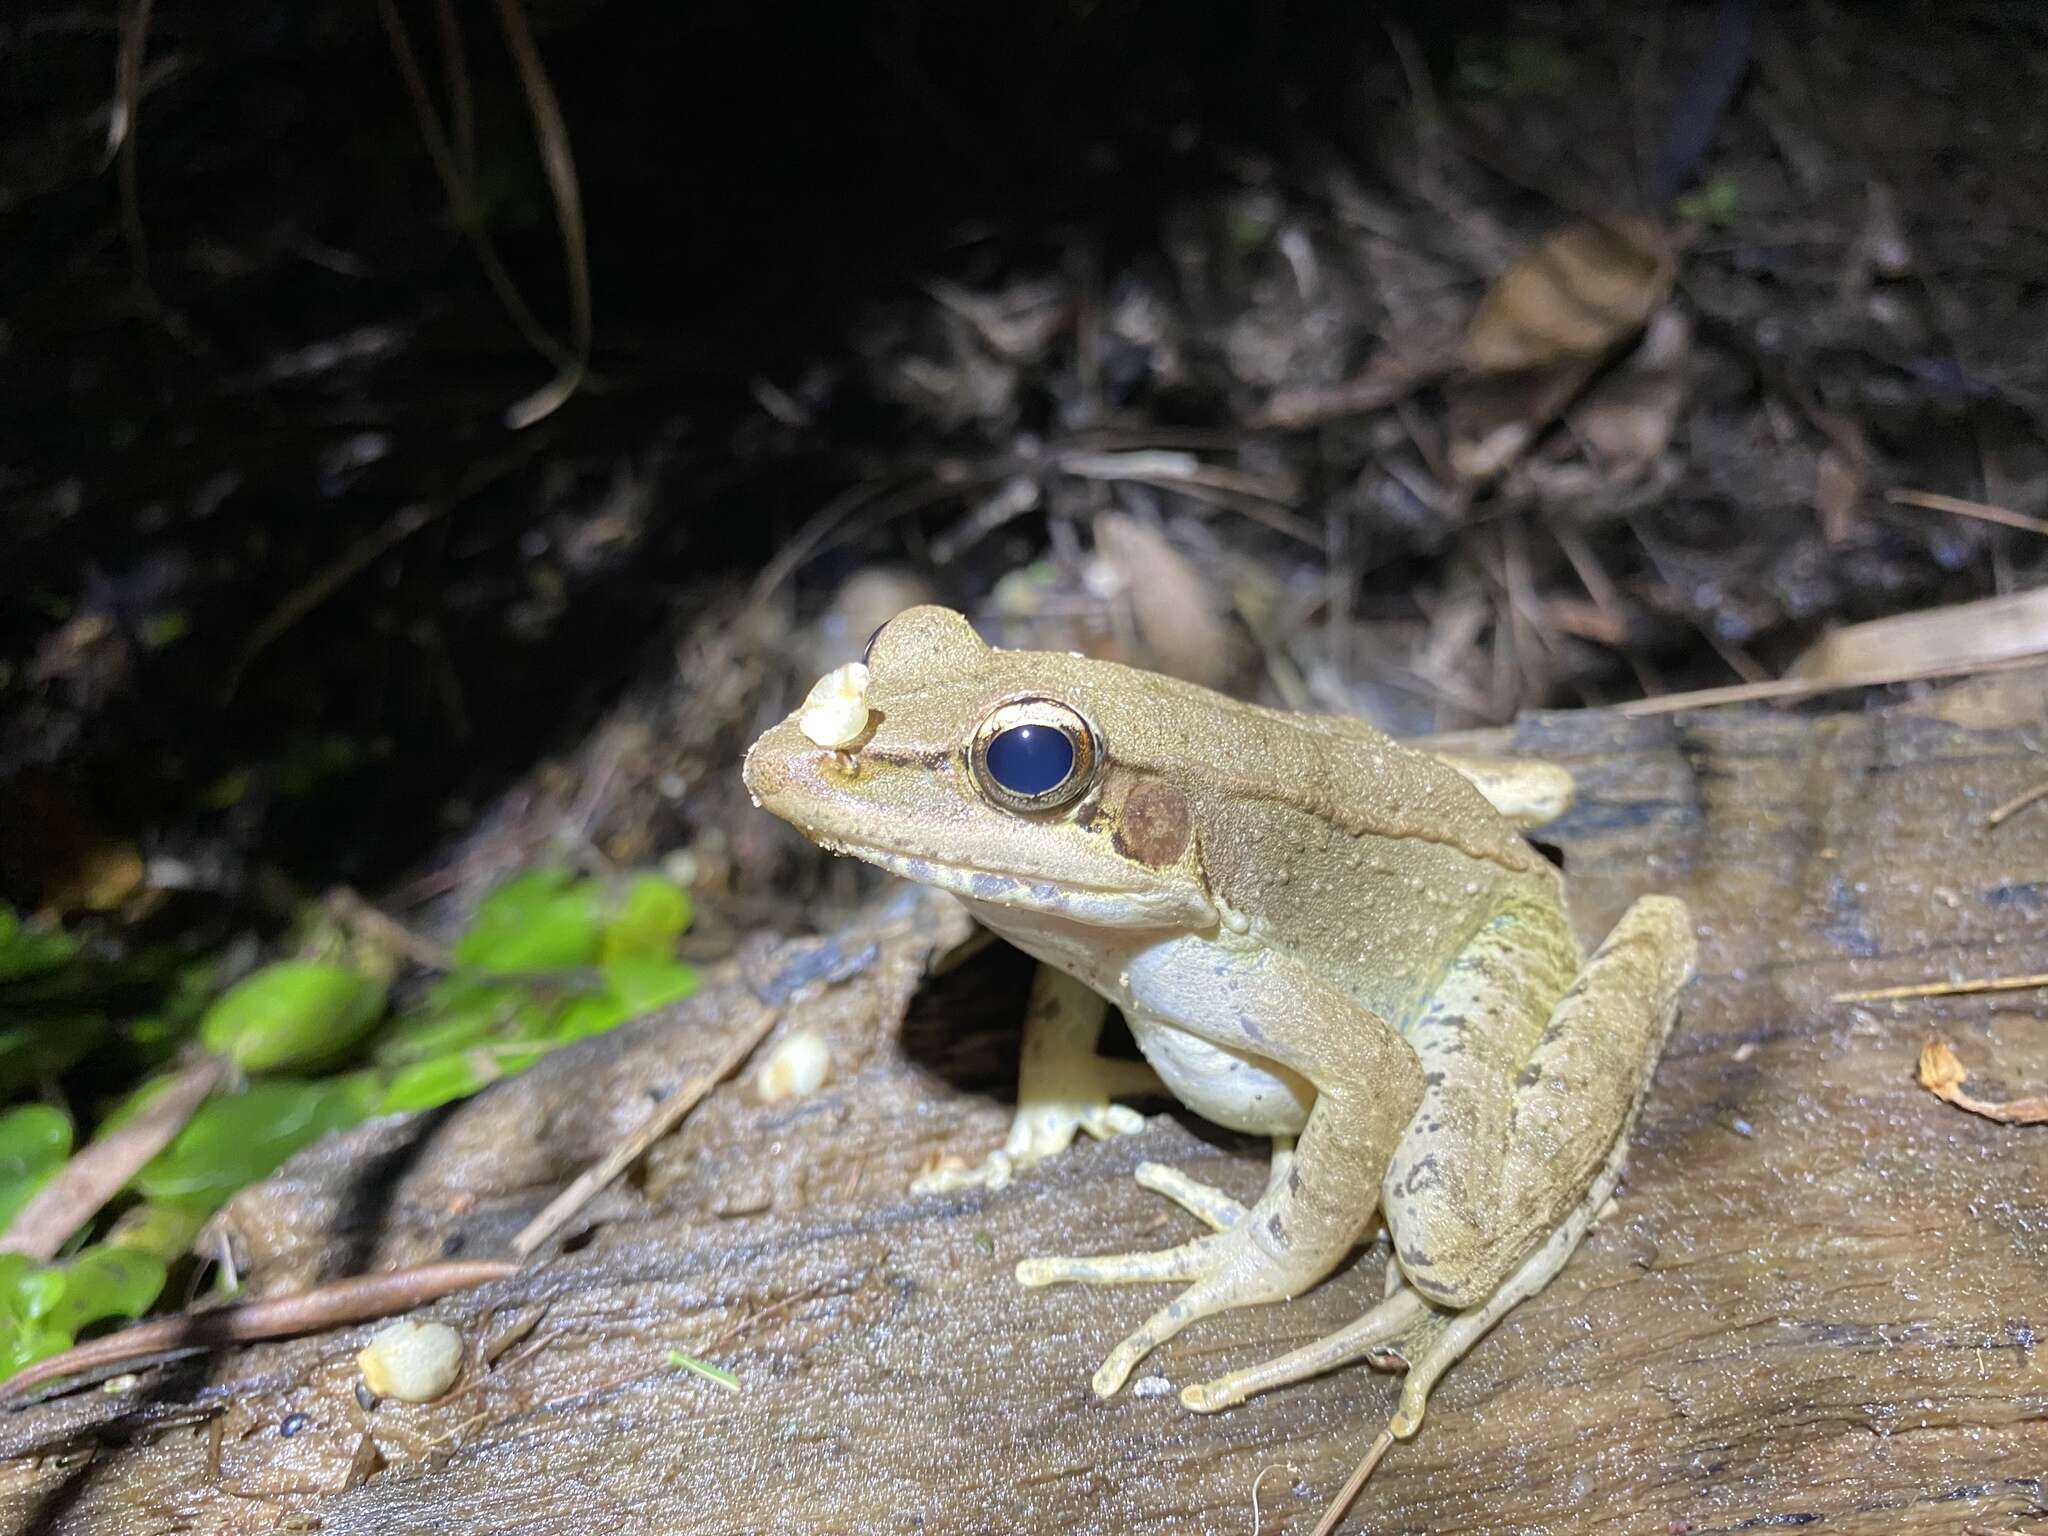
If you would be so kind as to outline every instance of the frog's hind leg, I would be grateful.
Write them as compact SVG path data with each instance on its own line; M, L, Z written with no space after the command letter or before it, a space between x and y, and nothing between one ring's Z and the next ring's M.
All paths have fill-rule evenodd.
M1626 1142L1677 1010L1678 994L1693 971L1695 948L1687 907L1672 897L1645 897L1632 905L1560 998L1549 991L1550 942L1525 924L1504 925L1489 943L1475 942L1439 988L1438 999L1459 1013L1534 1016L1535 1029L1487 1031L1496 1040L1513 1039L1510 1056L1469 1036L1413 1037L1425 1069L1424 1104L1383 1180L1382 1199L1404 1277L1429 1301L1460 1312L1480 1306L1563 1225Z
M1408 1281L1351 1326L1276 1359L1185 1390L1186 1406L1208 1412L1364 1357L1395 1357L1409 1372L1389 1433L1403 1439L1418 1428L1432 1386L1503 1314L1550 1283L1618 1185L1635 1120L1693 958L1689 921L1681 902L1652 897L1634 906L1543 1023L1498 1098L1484 1091L1484 1078L1503 1064L1485 1057L1489 1043L1515 1039L1512 1013L1541 1005L1554 954L1541 935L1518 924L1500 924L1497 942L1475 942L1440 992L1461 1022L1416 1039L1429 1083L1415 1123L1426 1135L1408 1139L1385 1181L1384 1199L1397 1244L1397 1265ZM1436 1160L1476 1177L1451 1190L1462 1208L1446 1210ZM1493 1210L1477 1199L1488 1187L1502 1191ZM1490 1119L1470 1112L1496 1103L1505 1111ZM1463 1086L1469 1100L1444 1092ZM1594 1165L1580 1172L1589 1147Z
M1327 1372L1362 1358L1403 1367L1407 1373L1399 1408L1388 1429L1397 1438L1408 1438L1420 1425L1429 1392L1442 1374L1508 1310L1543 1289L1564 1265L1617 1186L1626 1155L1626 1139L1618 1140L1601 1174L1563 1223L1481 1306L1457 1313L1428 1303L1413 1287L1401 1284L1398 1263L1389 1263L1389 1292L1383 1301L1349 1326L1280 1357L1182 1390L1182 1403L1199 1412L1216 1412L1266 1391Z
M1145 1161L1134 1172L1135 1180L1142 1186L1171 1200L1218 1232L1226 1231L1240 1222L1248 1209L1243 1204L1216 1187L1203 1183L1168 1165ZM1268 1182L1269 1192L1292 1172L1294 1137L1277 1135L1272 1138L1273 1156Z

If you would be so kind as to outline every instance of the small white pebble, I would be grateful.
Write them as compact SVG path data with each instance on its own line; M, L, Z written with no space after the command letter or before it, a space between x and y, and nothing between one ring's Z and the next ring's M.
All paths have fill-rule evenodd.
M831 1062L829 1047L818 1034L800 1030L788 1036L774 1048L763 1065L756 1079L756 1094L763 1103L774 1103L787 1099L808 1097L821 1089L830 1076Z
M457 1330L443 1323L402 1320L383 1328L356 1357L365 1384L375 1396L409 1402L427 1402L444 1395L453 1385L462 1367L463 1339Z
M1150 1398L1169 1394L1173 1390L1170 1383L1165 1376L1149 1376L1140 1379L1133 1383L1131 1389L1133 1396L1140 1398Z
M824 675L811 689L799 713L799 726L806 738L821 747L836 749L846 747L859 738L867 727L870 715L865 696L869 680L868 668L859 661L843 665Z

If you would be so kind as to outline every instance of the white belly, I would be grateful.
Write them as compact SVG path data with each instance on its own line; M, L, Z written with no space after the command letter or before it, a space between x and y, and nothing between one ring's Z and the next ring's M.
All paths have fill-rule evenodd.
M979 920L1037 959L1067 972L1102 994L1124 1013L1142 1053L1173 1095L1193 1111L1222 1126L1252 1134L1298 1135L1316 1096L1313 1086L1298 1074L1248 1049L1214 1044L1178 1026L1171 1016L1176 999L1150 996L1142 1003L1131 993L1132 970L1143 970L1148 958L1171 949L1191 948L1208 956L1212 942L1192 935L1088 927L1064 918L968 900L965 904ZM1218 965L1231 962L1227 947L1214 950Z
M1166 1022L1130 1015L1132 1030L1143 1054L1176 1098L1203 1117L1229 1128L1253 1134L1296 1135L1302 1130L1316 1095L1313 1086L1297 1074L1271 1061L1214 1045Z

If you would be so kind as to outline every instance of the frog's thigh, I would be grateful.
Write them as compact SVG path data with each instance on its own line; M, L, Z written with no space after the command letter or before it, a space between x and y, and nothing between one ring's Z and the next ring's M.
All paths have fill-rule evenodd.
M1560 999L1570 936L1536 921L1495 922L1461 956L1411 1037L1425 1069L1425 1099L1386 1176L1383 1196L1401 1267L1422 1294L1441 1305L1464 1308L1481 1302L1572 1212L1614 1149L1645 1089L1693 962L1693 938L1685 905L1671 898L1650 897L1633 905Z

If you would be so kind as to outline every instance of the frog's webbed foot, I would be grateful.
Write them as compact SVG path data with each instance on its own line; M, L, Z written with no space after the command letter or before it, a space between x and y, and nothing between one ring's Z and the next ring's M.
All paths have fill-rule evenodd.
M1079 1133L1101 1140L1142 1131L1145 1118L1135 1110L1103 1098L1077 1102L1068 1100L1020 1104L1005 1146L993 1152L977 1167L939 1168L918 1176L911 1185L913 1193L937 1193L972 1187L1000 1190L1009 1184L1016 1174L1067 1149ZM1106 1062L1111 1067L1131 1064Z
M1255 1242L1245 1220L1248 1208L1234 1198L1167 1165L1147 1161L1135 1170L1136 1182L1176 1203L1212 1228L1215 1234L1166 1250L1106 1256L1025 1260L1016 1269L1018 1282L1033 1287L1059 1283L1114 1284L1189 1282L1188 1289L1120 1344L1093 1377L1094 1391L1105 1397L1115 1392L1140 1360L1191 1322L1229 1309L1289 1298L1321 1276L1313 1260L1292 1262ZM1269 1189L1284 1181L1293 1164L1291 1138L1276 1138Z
M1380 1303L1346 1328L1277 1358L1183 1390L1183 1404L1203 1413L1226 1408L1262 1392L1323 1373L1363 1357L1379 1368L1405 1370L1402 1394L1388 1431L1395 1439L1406 1439L1420 1427L1430 1391L1445 1371L1514 1306L1543 1289L1562 1268L1617 1185L1627 1151L1625 1139L1612 1150L1596 1179L1557 1228L1481 1302L1461 1310L1431 1304L1414 1287L1399 1283L1399 1265L1390 1261L1388 1293Z

